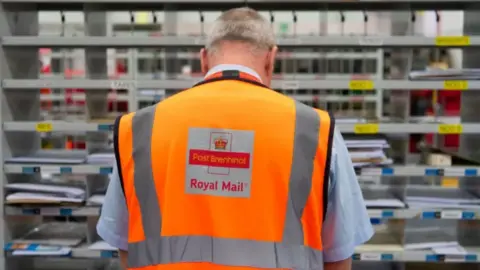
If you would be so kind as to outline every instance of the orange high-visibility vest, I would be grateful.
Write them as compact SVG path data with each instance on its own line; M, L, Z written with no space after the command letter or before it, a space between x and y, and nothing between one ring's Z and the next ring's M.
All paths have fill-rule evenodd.
M217 269L222 270L271 269L323 269L322 227L326 209L330 159L334 126L334 122L327 112L317 110L267 88L252 76L236 71L225 71L213 75L190 89L175 95L157 104L123 116L117 119L114 130L115 152L129 215L128 254L128 269L163 270Z

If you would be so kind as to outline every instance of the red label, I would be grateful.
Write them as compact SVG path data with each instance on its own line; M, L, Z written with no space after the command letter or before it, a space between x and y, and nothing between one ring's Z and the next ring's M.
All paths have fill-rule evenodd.
M196 165L216 167L233 168L247 169L250 168L250 153L236 152L227 152L221 151L203 150L191 149L189 152L189 165Z

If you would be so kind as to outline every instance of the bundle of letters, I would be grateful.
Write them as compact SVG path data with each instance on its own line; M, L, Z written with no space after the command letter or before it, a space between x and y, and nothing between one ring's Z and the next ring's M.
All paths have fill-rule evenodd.
M418 187L412 188L411 187L407 188L406 202L410 208L457 209L480 209L480 198L465 190L457 189L445 189L441 187L433 187L429 186L422 188Z
M384 150L391 148L386 140L383 137L343 134L344 140L350 154L354 167L359 168L364 167L388 165L393 164L393 160L388 158ZM366 123L367 119L361 118L340 117L335 120L340 124L351 124Z
M77 204L82 203L85 199L85 192L83 188L61 185L42 184L24 183L12 183L5 186L9 193L5 199L7 204L48 204L71 203Z
M14 240L5 247L5 250L12 252L12 255L21 256L60 256L69 254L72 247L76 247L86 240L85 233L87 230L86 224L73 222L69 223L52 222L48 223L42 224L34 228L22 237Z
M387 208L391 209L400 208L404 208L405 206L404 202L403 202L390 193L387 188L379 187L372 188L366 187L362 187L362 192L365 202L366 207L370 209L374 208L377 209L383 209Z
M439 226L428 223L423 225L415 224L418 226L407 228L405 231L405 242L404 249L408 251L425 250L431 251L434 253L439 254L456 255L467 254L466 250L458 243L456 235L456 226Z
M109 149L105 149L97 151L87 156L86 162L89 164L113 164L115 160L115 158L113 148L107 148Z
M17 163L40 164L79 164L84 163L87 157L87 152L83 150L58 150L40 150L31 154L22 156L14 157L6 159L6 163Z
M422 71L413 71L409 73L409 79L412 80L436 80L434 81L441 80L476 80L480 79L480 69L443 69L429 68Z
M352 160L354 167L362 167L379 166L392 164L393 160L389 159L384 151L390 147L386 140L381 138L377 138L371 137L372 138L360 137L345 137L345 142Z

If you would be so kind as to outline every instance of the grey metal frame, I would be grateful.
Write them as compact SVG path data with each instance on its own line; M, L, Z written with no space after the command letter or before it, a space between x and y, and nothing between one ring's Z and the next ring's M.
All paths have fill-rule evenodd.
M187 1L173 0L169 1L139 0L137 8L156 3L165 4L168 11L166 34L171 35L161 38L137 38L111 37L110 28L104 9L132 1L114 0L77 0L73 1L37 0L1 0L0 5L0 72L1 110L2 168L1 183L38 180L39 174L24 174L26 166L3 164L3 158L31 152L39 148L40 136L34 129L40 118L40 97L37 88L84 88L87 105L87 123L69 123L65 121L52 122L55 131L76 132L82 131L87 133L88 149L92 151L106 144L111 125L93 122L107 116L106 102L109 88L129 89L128 98L130 109L135 111L137 104L137 90L144 88L156 88L177 89L187 88L193 84L193 80L146 80L135 77L111 81L107 76L107 47L165 47L165 53L173 55L164 62L170 76L176 63L174 47L184 46L200 47L203 42L203 37L175 37L177 19L175 11L183 8ZM398 138L394 146L406 157L400 165L386 169L363 169L358 173L362 176L389 176L397 185L388 189L401 199L405 197L404 187L412 177L432 177L449 176L464 177L462 187L478 194L480 185L473 185L478 179L479 166L456 166L449 168L437 168L433 166L408 166L409 160L404 136ZM378 47L378 58L383 59L383 47L397 48L406 47L435 47L436 38L424 38L412 36L400 37L404 33L397 32L395 37L307 37L279 39L280 45L294 47L308 46L327 47L337 46L350 47ZM87 79L66 80L53 78L38 79L38 48L43 46L80 47L85 48ZM41 4L51 3L73 9L81 7L85 14L85 30L89 37L35 37L38 33L37 8L49 7ZM480 114L475 109L480 99L480 81L468 81L468 89L462 95L462 119L463 123L462 153L477 158L480 153L472 151L480 148L480 141L477 134L480 130ZM372 81L379 94L375 97L378 105L382 105L384 90L399 91L398 99L392 101L393 115L402 120L410 118L407 112L410 91L421 90L428 88L444 89L444 82L415 82L402 79L388 80L377 78ZM14 223L10 215L26 216L34 224L41 222L42 216L56 215L62 211L57 207L38 209L38 213L30 216L23 211L9 206L5 207L3 195L0 199L1 218L0 225L0 243L4 244L25 230L26 226ZM473 221L462 221L467 212L469 219L479 219L480 211L457 212L438 211L434 213L440 219L455 219L461 244L469 245L474 244L480 245L478 230L467 231L462 226ZM273 88L287 90L303 88L312 89L348 89L351 82L339 80L292 80L274 81ZM69 167L71 173L86 174L87 194L105 185L112 168L86 165ZM379 123L378 132L393 135L413 133L437 133L440 124L403 123ZM370 217L390 219L402 228L416 226L415 221L402 219L423 219L423 210L403 209L392 211L369 211ZM94 227L99 213L97 207L85 207L71 209L69 216L85 217L88 225L87 242L92 243L95 239ZM470 25L480 25L477 11L468 11L465 18L466 32L472 35L469 46L480 47L480 33ZM5 259L3 252L0 258L0 270L33 269L32 261L12 258ZM405 252L401 254L394 253L389 260L406 261L425 261L426 252ZM441 6L452 1L395 1L376 1L379 6L391 7L395 4L409 3L415 5L436 3ZM74 250L72 257L87 259L104 257L103 253L90 251L83 246ZM475 53L468 51L465 55L465 67L476 67L479 59ZM339 123L339 131L353 133L356 125ZM39 169L62 172L62 166L37 165ZM393 17L393 29L400 29L399 25L405 24L402 18ZM237 4L245 1L229 0L215 1L211 0L202 2ZM473 6L472 1L462 0L455 3L464 5L469 4L472 10L480 10L480 6ZM102 268L88 259L87 269ZM377 72L378 78L383 76L383 60ZM365 255L362 260L383 260L381 256L373 258ZM335 4L331 1L315 0L316 4ZM377 118L383 118L381 106L377 112ZM251 0L253 6L267 1ZM405 243L405 234L398 235L401 242ZM132 61L131 69L136 70L136 61ZM2 185L0 194L4 195L5 191ZM276 1L276 6L287 1ZM308 4L314 1L296 1ZM368 1L371 8L374 1ZM412 63L404 63L407 68Z
M21 89L17 91L1 91L1 113L2 121L39 120L40 114L39 92L33 92L29 93ZM29 78L36 78L38 73L38 58L36 49L28 50L21 50L13 48L9 49L2 46L0 49L0 78L16 78L20 77ZM38 25L37 12L33 11L28 11L17 14L12 13L8 10L4 10L4 6L0 5L0 38L7 35L38 35ZM40 142L40 136L35 133L4 133L2 128L1 136L2 138L2 164L4 158L15 155L28 153L34 151L39 148ZM23 225L16 224L13 222L2 219L0 229L2 233L0 237L3 244L10 240L15 230L22 229ZM32 267L27 263L22 263L17 260L5 260L2 252L0 269L15 269L15 266L20 267ZM24 175L5 175L2 170L0 181L2 182L1 193L5 194L3 187L3 183L18 181L29 181ZM3 213L4 203L4 195L0 199L0 205ZM39 223L39 218L35 217L33 223ZM21 4L16 7L22 9L26 6Z
M412 47L419 47L419 48L440 46L445 47L480 47L480 36L476 36L464 37L455 37L455 39L446 41L439 38L422 37L414 36L316 36L299 36L297 37L283 37L277 39L277 45L287 47L316 47L337 48L341 47L352 48L368 48L391 47L397 48ZM205 37L201 36L172 36L150 37L137 37L133 39L129 37L108 37L104 36L100 37L96 36L88 37L39 37L17 36L7 36L3 38L3 46L26 47L54 47L77 48L100 47L119 48L142 47L202 47L205 42Z
M462 10L478 8L475 4L477 0L460 0L456 1L446 0L366 0L353 1L323 0L300 0L293 2L289 0L270 1L268 0L209 0L205 1L197 0L141 0L133 2L128 0L71 0L67 1L57 0L3 0L4 3L33 3L38 4L38 8L43 9L57 10L61 9L68 10L83 10L83 3L89 3L102 4L97 8L101 9L107 7L111 10L137 10L164 9L170 5L175 4L177 10L197 10L201 9L206 11L213 10L224 10L242 5L247 5L260 10L314 10L318 9L341 10L378 10L382 11L387 10L424 10L431 9L433 4L436 10Z

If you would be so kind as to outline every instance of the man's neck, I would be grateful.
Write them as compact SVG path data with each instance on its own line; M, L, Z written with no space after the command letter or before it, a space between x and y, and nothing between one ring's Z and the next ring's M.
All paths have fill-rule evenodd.
M237 65L245 67L250 69L257 73L260 78L263 82L267 82L267 75L264 67L257 57L250 52L251 50L247 45L247 47L243 44L233 43L225 43L220 47L215 56L211 57L209 61L210 68L220 65Z
M249 63L246 61L223 61L221 62L214 62L213 65L211 65L212 68L223 65L230 65L241 66L253 71L254 72L259 76L262 82L267 82L266 75L263 69L255 65L256 64Z
M206 77L207 77L215 73L227 70L237 70L246 73L255 77L261 81L263 82L263 81L258 73L252 69L248 67L242 65L226 64L221 64L211 68L206 75Z

